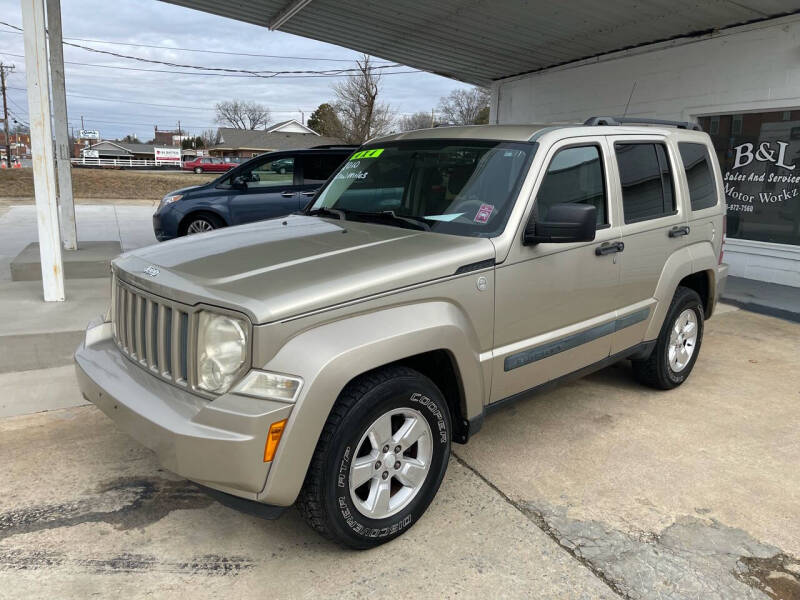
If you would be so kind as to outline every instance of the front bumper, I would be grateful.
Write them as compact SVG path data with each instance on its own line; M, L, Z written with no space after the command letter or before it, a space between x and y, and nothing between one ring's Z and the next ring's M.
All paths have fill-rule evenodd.
M104 323L88 329L86 338L74 355L79 386L84 396L112 419L119 428L156 453L161 464L167 469L181 476L211 488L246 499L269 503L261 496L271 464L263 461L267 433L271 424L289 417L294 405L227 394L210 401L154 377L145 369L133 363L118 350L111 336L110 324Z

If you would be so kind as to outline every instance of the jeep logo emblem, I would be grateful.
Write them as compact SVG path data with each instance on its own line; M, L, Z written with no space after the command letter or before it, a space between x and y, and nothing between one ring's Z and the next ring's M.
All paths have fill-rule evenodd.
M143 272L148 275L152 277L155 277L159 275L160 271L158 268L153 265L149 265L149 266L145 268Z

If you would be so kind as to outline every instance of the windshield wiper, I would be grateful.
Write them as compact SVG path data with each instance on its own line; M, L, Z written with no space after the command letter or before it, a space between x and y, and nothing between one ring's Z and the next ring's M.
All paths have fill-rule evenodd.
M334 216L343 221L347 220L346 219L346 215L344 211L337 209L325 207L321 207L316 209L311 210L305 213L309 216L321 215Z
M376 214L390 217L396 220L402 221L421 228L426 231L431 231L431 227L426 221L424 217L413 215L398 215L392 210L386 210Z

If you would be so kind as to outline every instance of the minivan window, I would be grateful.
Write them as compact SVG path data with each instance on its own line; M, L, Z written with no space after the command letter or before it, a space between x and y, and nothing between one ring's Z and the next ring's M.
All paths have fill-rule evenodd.
M546 220L549 209L552 205L560 203L577 203L594 205L597 210L597 225L608 225L604 171L599 147L594 145L568 147L558 151L551 161L537 194L535 206L535 220Z
M536 149L536 144L498 141L459 140L411 140L394 142L358 150L347 159L337 173L321 191L309 212L326 208L342 211L347 219L372 221L387 225L425 229L440 233L486 237L496 236L504 228L524 176Z
M293 171L294 158L289 157L287 158L279 158L271 161L267 161L253 167L249 173L242 173L240 174L248 184L248 188L257 188L292 185L294 176Z
M342 162L347 155L339 155L308 155L301 158L303 178L303 184L323 184Z
M658 218L675 213L676 208L673 181L665 146L659 143L646 143L633 142L615 144L615 149L622 187L624 222L629 223Z
M686 174L692 210L694 211L715 206L717 202L717 191L710 167L707 148L704 144L681 142L678 146Z

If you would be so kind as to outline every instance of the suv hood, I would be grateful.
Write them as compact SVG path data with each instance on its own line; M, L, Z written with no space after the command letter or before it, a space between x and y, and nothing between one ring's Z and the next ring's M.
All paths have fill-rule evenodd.
M496 258L494 246L489 239L453 236L376 224L294 215L285 218L259 222L178 239L123 254L113 262L114 271L125 281L158 295L191 305L202 303L236 309L246 312L254 324L262 324L406 286L454 275L459 267Z

